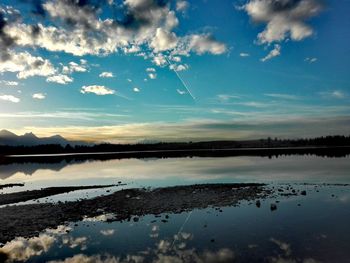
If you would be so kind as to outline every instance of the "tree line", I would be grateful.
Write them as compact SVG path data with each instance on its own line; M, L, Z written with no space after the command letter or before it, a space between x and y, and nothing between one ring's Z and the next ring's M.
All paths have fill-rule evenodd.
M313 147L335 147L346 146L350 147L350 136L325 136L325 137L294 139L287 139L269 138L257 140L235 141L217 141L195 142L163 142L147 144L146 143L126 144L115 144L105 143L93 145L78 145L72 146L69 144L65 146L57 144L30 146L8 146L4 145L0 146L0 155L29 154L52 154L75 153L84 153L119 152L125 152L160 151L193 150L227 149L261 148L280 148Z

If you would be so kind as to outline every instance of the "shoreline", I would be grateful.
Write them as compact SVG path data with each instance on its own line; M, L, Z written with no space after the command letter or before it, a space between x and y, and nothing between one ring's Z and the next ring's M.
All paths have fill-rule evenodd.
M118 183L119 184L103 185L80 186L73 186L55 187L43 188L39 190L31 190L16 192L12 193L0 194L0 206L8 205L23 202L29 201L52 196L81 190L87 190L96 189L109 188L119 186L123 186L126 184Z
M10 155L0 154L0 166L15 163L26 163L30 162L37 163L45 163L60 162L66 160L67 162L81 160L97 160L126 159L137 158L135 159L152 158L172 158L195 157L224 157L247 156L271 157L275 156L298 155L312 155L324 157L345 157L350 156L350 146L337 146L333 147L325 146L323 147L286 147L264 148L245 148L199 149L158 150L130 151L106 152L91 152L69 153L32 154L20 155Z
M266 198L272 195L273 191L265 187L265 184L251 183L235 183L231 184L205 184L180 186L157 188L153 189L137 188L120 190L108 195L99 196L92 199L86 199L77 201L60 203L47 203L7 206L0 208L0 243L5 243L19 236L24 237L32 237L37 235L46 228L53 228L65 223L80 221L87 217L94 217L112 213L116 216L110 221L138 220L138 217L151 214L158 215L164 213L179 213L196 209L202 209L210 207L238 206L241 201L253 201Z
M110 155L127 154L154 153L191 152L221 152L219 151L227 152L231 152L238 151L236 152L263 151L272 151L305 150L316 150L320 149L321 150L325 149L332 150L350 149L350 146L309 146L305 147L304 146L300 147L257 147L235 148L210 148L202 149L198 148L190 149L186 149L152 150L124 151L99 152L69 152L65 153L31 154L20 154L0 155L0 156L10 158L21 158L32 157L69 156L99 155Z

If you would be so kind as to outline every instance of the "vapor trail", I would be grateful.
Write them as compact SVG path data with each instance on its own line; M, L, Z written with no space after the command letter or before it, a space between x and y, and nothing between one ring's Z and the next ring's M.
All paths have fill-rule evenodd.
M174 71L177 76L187 91L194 101L196 101L196 98L195 98L185 82L184 81L176 70L174 66L173 72ZM169 65L171 66L174 64L171 64L171 63L166 56L164 56Z

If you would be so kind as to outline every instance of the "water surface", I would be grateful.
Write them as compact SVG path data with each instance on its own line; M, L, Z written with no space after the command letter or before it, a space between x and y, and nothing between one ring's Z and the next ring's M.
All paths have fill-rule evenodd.
M242 182L264 182L275 188L292 186L297 189L305 190L307 194L287 197L277 196L261 201L261 206L257 207L254 202L243 202L237 207L229 207L197 209L179 214L148 215L122 222L106 222L107 218L113 215L102 215L97 218L88 218L80 222L72 222L55 230L44 231L37 237L29 239L18 238L2 247L15 260L33 262L236 262L349 262L350 252L350 187L342 184L350 184L350 166L349 157L337 158L327 158L312 156L288 156L276 158L255 157L195 158L143 159L129 159L100 161L43 163L17 163L0 166L0 184L24 182L26 186L2 189L2 193L35 189L42 187L102 184L111 184L121 181L128 185L121 187L116 187L113 191L128 187L161 187L199 183ZM82 197L89 198L103 194L107 194L105 189L81 191L51 197L49 201L75 200ZM271 211L270 207L272 203L277 205L277 210Z

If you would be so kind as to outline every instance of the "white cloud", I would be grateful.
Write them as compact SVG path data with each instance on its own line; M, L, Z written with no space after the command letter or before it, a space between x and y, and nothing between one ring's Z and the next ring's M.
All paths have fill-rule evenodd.
M6 27L6 34L13 38L16 38L16 44L22 46L38 46L46 49L50 51L61 51L78 56L89 55L104 55L114 53L120 48L126 53L134 53L140 51L140 45L145 43L150 44L158 32L169 32L178 25L178 21L176 17L175 12L171 10L169 5L159 5L154 1L132 1L127 0L121 5L125 12L133 16L138 26L134 28L122 23L115 23L113 18L102 19L98 17L98 13L91 9L82 7L70 1L58 1L46 2L43 6L49 16L53 21L58 20L62 22L60 28L53 26L48 26L38 23L38 30L40 33L33 37L32 32L32 26L24 24L12 24Z
M155 52L163 51L175 48L178 40L174 32L169 32L161 28L158 28L155 36L151 42L150 46L155 50Z
M304 59L304 61L309 63L312 64L310 63L315 63L318 59L314 57L308 57Z
M46 95L42 93L36 93L32 95L32 98L35 99L42 100L46 98Z
M275 44L273 49L268 53L269 54L260 60L263 62L264 62L274 57L279 56L280 56L281 52L281 46L279 44Z
M140 46L134 45L129 46L131 47L126 47L122 49L124 53L128 54L140 52L141 50Z
M321 1L317 0L302 0L298 1L292 0L250 0L243 8L248 14L254 22L266 24L266 28L262 32L258 34L258 42L261 44L268 44L277 41L282 41L288 38L294 41L299 41L313 34L313 29L305 23L305 21L319 14L323 8Z
M46 81L48 82L52 82L60 84L65 85L69 83L73 82L73 78L70 77L66 75L60 74L58 75L52 76L47 78Z
M134 86L133 91L137 93L140 92L140 89L136 87L135 88Z
M194 51L195 52L200 55L206 53L214 54L215 55L219 55L224 53L228 50L227 49L226 45L222 43L215 40L211 35L207 34L204 34L200 35L191 35L188 40L189 44L188 42L189 49Z
M167 63L167 61L165 57L163 57L165 56L161 54L157 54L156 57L155 55L152 61L155 65L162 67L166 65Z
M0 81L0 83L1 83L7 86L17 86L20 84L18 82L14 81L8 81L2 80L4 81Z
M147 67L146 72L156 72L155 68L148 68Z
M158 1L148 0L126 0L117 7L134 19L131 25L125 21L116 21L101 9L97 10L76 4L76 1L48 1L44 3L43 7L47 14L48 24L41 21L36 21L36 27L25 23L26 19L20 19L7 23L3 30L4 34L14 40L14 46L19 48L28 47L35 49L40 48L53 52L65 52L75 56L94 55L99 55L103 56L122 51L126 54L134 54L151 60L158 66L166 66L165 57L160 54L153 54L167 50L177 63L181 61L180 56L188 56L192 53L201 54L207 53L217 55L226 52L226 45L216 40L209 34L200 34L176 36L174 32L179 23L173 8L183 12L189 6L187 1L179 0L176 5L162 4ZM46 76L57 74L48 60L42 60L41 68L34 72L19 74L20 79L35 75ZM86 63L71 62L63 68L61 74L69 75L74 72L84 72L88 70ZM11 67L12 72L19 72L23 70L14 70L15 67ZM17 66L23 63L16 63Z
M86 72L87 70L87 61L82 59L80 66L78 63L74 62L69 62L68 66L63 66L62 73L65 74L71 74L75 72Z
M186 1L182 0L178 0L176 3L176 10L179 11L183 12L186 11L189 7L189 3Z
M0 100L7 101L11 102L16 103L20 102L20 99L12 95L0 95Z
M38 76L49 76L55 73L56 71L50 61L41 57L35 57L27 52L19 52L21 53L9 52L9 59L5 60L0 60L0 73L5 72L17 72L17 78L21 79L25 79L29 77Z
M83 94L89 93L93 93L100 96L103 95L108 95L115 94L115 90L110 89L104 86L96 85L92 85L90 86L84 86L82 87L80 92Z
M113 78L114 76L112 72L101 72L103 73L99 74L99 77L104 78Z
M182 64L178 65L172 64L171 66L170 64L170 69L172 70L179 71L183 71L188 69L188 65L186 64Z
M243 52L239 54L241 58L242 57L248 57L251 55L249 53L245 53Z
M179 62L177 63L181 62L181 57L177 56L171 56L170 59L171 60L175 62Z
M156 79L157 78L157 74L153 73L149 73L148 75L150 79Z
M187 94L187 92L183 90L177 89L177 93L181 95L183 95Z

